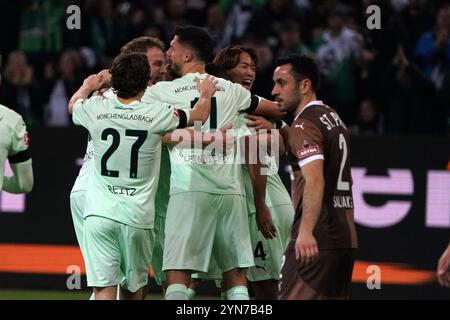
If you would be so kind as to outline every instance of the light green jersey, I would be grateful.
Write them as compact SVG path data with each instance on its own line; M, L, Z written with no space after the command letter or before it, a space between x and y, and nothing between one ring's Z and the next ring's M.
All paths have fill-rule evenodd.
M167 146L163 145L161 152L160 173L158 187L155 198L155 211L156 215L165 219L169 200L170 181L171 171L169 152Z
M83 159L83 163L78 175L72 188L71 192L84 191L86 191L88 187L88 182L92 172L92 166L93 146L91 136L90 138L90 134L87 143L85 155Z
M2 190L4 177L4 170L6 159L9 158L9 163L18 163L27 161L31 161L28 152L28 136L25 124L21 116L14 111L0 104L0 191Z
M225 159L217 154L212 154L211 150L193 149L188 149L175 146L170 148L171 175L170 186L170 194L195 191L219 194L244 194L242 182L240 165L235 160L236 150L232 151ZM204 133L215 129L219 129L230 123L234 122L239 111L250 111L258 104L258 99L254 97L239 84L235 84L224 79L218 78L218 90L214 95L211 102L211 113L207 121L201 128ZM199 93L196 87L195 78L203 79L207 74L191 73L170 82L160 82L147 89L142 101L153 100L163 101L181 109L188 109L194 106Z
M122 104L117 98L105 98L100 96L76 101L73 110L73 120L75 124L81 125L88 129L92 138L93 148L93 168L89 182L86 203L85 217L93 215L105 217L138 228L152 228L154 220L154 204L159 175L161 151L161 136L167 132L176 129L180 121L177 111L171 105L160 103L148 104L135 101L127 105Z
M266 198L265 198L267 207L273 207L286 204L291 205L291 199L281 179L278 174L278 166L275 157L273 156L266 155L267 171ZM247 203L247 209L249 214L254 214L256 211L254 203L253 191L251 179L246 165L244 163L242 173ZM249 135L244 132L251 132L245 124L248 120L243 115L239 115L234 124L234 128L243 132L240 136ZM238 140L239 144L243 140ZM242 147L240 150L244 150Z

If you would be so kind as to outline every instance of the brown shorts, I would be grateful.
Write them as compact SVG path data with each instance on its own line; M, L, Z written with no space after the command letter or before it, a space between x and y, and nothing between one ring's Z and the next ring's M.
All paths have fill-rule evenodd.
M281 271L280 286L280 300L312 300L335 299L348 299L351 282L354 263L354 257L355 249L345 249L323 250L319 250L319 258L314 262L306 266L301 266L299 262L295 257L295 251L289 246L285 253L285 262Z

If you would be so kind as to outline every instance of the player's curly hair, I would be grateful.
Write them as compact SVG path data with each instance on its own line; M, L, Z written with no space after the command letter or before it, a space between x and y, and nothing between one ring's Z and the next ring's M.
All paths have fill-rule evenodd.
M257 57L256 52L254 49L240 45L230 45L220 50L216 55L213 62L225 73L234 68L238 65L241 52L242 53L248 53L256 67L257 63Z
M148 83L150 80L150 67L146 55L142 53L122 53L114 59L111 69L110 68L112 86L119 98L131 98L136 96L147 88Z

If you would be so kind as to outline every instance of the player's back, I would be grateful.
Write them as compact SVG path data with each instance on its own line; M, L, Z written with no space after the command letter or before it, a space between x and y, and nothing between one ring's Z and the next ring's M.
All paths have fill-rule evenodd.
M222 194L244 194L240 174L240 168L235 162L235 149L225 159L220 155L216 153L199 149L188 149L175 146L171 148L170 156L172 169L171 182L171 194L186 191L199 191ZM252 95L241 86L224 79L218 78L217 90L211 101L211 112L206 122L200 129L204 132L209 132L223 127L234 122L239 111L244 111L252 106ZM191 73L170 82L160 82L148 89L142 100L147 102L158 100L171 104L180 109L188 109L194 106L199 96L194 78L204 79L207 74Z
M27 144L26 128L22 118L19 114L3 105L0 105L0 191L2 190L4 175L4 168L6 160L9 156L16 154L23 150Z
M178 124L178 118L174 116L174 111L172 107L162 104L156 104L150 105L136 101L126 105L122 104L117 98L94 97L83 102L91 105L86 106L82 112L74 108L74 121L88 128L92 139L94 163L93 177L90 179L85 216L94 215L103 216L135 227L148 228L153 227L154 213L154 199L158 182L161 150L161 135L167 130L174 130Z

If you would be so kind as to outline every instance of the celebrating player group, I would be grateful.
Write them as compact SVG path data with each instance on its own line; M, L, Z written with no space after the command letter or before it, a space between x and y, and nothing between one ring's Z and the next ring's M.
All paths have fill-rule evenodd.
M85 160L69 197L76 234L86 266L87 281L95 299L142 299L145 295L151 265L157 283L162 287L165 300L191 300L202 280L215 280L225 300L271 299L348 299L357 242L353 219L352 181L351 177L349 132L335 111L316 98L320 75L315 61L308 56L292 55L279 60L274 73L273 102L251 94L258 57L253 49L238 45L223 48L214 58L212 38L203 28L186 26L178 27L167 51L160 40L148 36L134 39L123 47L109 69L88 77L70 100L68 108L75 124L85 127L89 132ZM291 197L277 174L279 156L286 156L293 169ZM290 126L282 121L288 112L295 119Z

